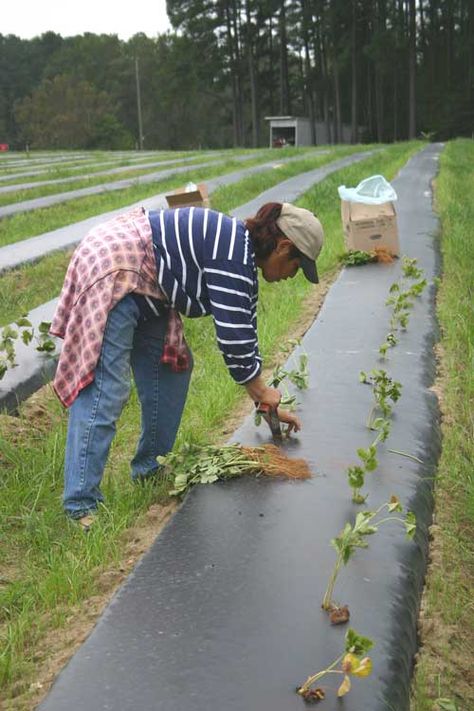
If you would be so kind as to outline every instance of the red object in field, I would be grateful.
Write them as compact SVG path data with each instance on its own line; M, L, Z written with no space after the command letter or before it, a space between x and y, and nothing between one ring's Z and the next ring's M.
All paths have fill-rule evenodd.
M0 143L0 151L4 152L9 150L9 144L5 143Z

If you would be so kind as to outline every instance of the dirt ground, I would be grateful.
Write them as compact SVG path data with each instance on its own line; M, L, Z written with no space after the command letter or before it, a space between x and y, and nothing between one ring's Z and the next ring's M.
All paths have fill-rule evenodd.
M38 642L35 650L36 674L27 691L8 701L0 702L0 708L4 711L30 711L43 700L60 671L91 632L97 620L117 590L152 544L167 521L180 504L172 502L165 506L153 505L134 527L128 529L123 533L124 553L120 566L101 572L99 579L100 593L67 611L67 624L58 629L53 629ZM321 279L320 283L305 300L299 322L288 334L286 338L300 339L312 324L322 305L327 292L339 273L336 269ZM51 396L51 386L46 386L29 400L25 407L28 417L24 420L39 430L48 426L48 409L42 405L42 400ZM226 421L225 426L218 435L218 442L223 443L253 409L251 402L244 401ZM6 428L12 435L12 442L21 440L21 430L18 426L18 418L1 416L2 431ZM270 363L263 376L269 375L275 363Z

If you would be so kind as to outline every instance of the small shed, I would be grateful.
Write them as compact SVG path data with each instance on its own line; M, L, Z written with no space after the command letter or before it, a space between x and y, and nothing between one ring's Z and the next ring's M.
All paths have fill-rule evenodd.
M270 147L280 147L285 145L298 146L307 146L311 145L311 131L309 119L305 117L285 116L269 116L264 119L270 122Z
M308 146L312 145L311 134L311 126L310 119L306 117L286 116L269 116L264 119L270 122L270 147L281 147L286 145L297 146ZM319 121L314 122L316 145L325 145L333 143L331 134L332 130L325 122ZM337 142L351 144L351 126L347 124L343 124L341 128L341 134ZM361 134L362 130L359 126L359 137Z

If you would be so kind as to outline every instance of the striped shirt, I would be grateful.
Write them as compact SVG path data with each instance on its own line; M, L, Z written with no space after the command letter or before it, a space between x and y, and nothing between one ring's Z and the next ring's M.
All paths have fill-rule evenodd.
M261 360L258 347L257 322L258 281L253 245L243 222L207 208L190 207L149 212L156 260L158 283L172 307L188 317L212 315L217 335L217 342L231 375L237 383L243 384L260 374Z

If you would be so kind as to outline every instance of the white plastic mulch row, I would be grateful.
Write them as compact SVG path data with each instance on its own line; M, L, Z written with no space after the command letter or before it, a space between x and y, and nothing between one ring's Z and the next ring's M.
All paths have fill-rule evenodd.
M30 177L45 174L53 174L57 171L63 171L68 173L72 173L78 171L86 171L92 169L109 166L111 168L117 166L121 167L125 161L130 168L135 167L136 163L147 161L146 164L150 164L155 159L159 159L166 160L171 152L167 151L149 155L145 154L139 154L132 157L126 156L111 156L105 160L95 157L79 163L77 166L76 162L59 165L50 165L32 170L27 169L19 172L0 175L0 182L4 182L12 180L23 180ZM217 156L221 154L216 151L211 153ZM34 185L40 184L38 180ZM0 165L0 171L3 166ZM5 186L9 188L14 186ZM73 177L69 175L65 177ZM189 156L190 160L193 157ZM161 153L165 154L163 157Z
M150 198L141 200L130 206L122 206L111 211L94 216L73 224L18 242L0 248L0 272L17 267L23 263L34 261L54 251L68 248L76 244L93 226L137 205L157 207L166 207L165 193L161 193ZM272 161L236 171L205 181L210 193L218 187L236 182L251 174L271 169L279 165L300 160L305 156L303 154L280 160L276 163ZM183 171L190 170L188 166L167 171L166 174L178 174ZM253 158L255 154L247 154L238 158L243 161ZM193 165L196 169L208 164ZM210 163L216 165L221 161Z

